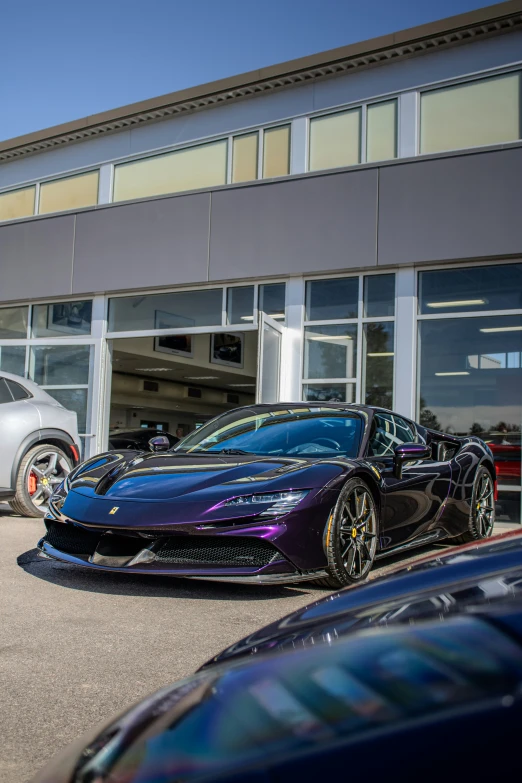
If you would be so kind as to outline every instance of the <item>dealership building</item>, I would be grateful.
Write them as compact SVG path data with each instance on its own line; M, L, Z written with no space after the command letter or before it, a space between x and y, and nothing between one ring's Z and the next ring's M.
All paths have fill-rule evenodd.
M513 0L422 26L181 91L0 142L0 369L32 378L77 414L85 457L106 449L111 431L149 426L186 433L215 414L256 401L347 401L383 405L430 426L459 434L478 434L490 443L497 460L500 518L520 522L520 432L522 421L522 1Z

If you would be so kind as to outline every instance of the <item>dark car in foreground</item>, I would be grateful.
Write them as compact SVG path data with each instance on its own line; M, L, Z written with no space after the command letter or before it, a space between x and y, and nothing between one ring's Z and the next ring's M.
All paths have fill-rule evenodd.
M99 569L211 579L264 583L322 579L325 585L339 587L366 578L376 557L447 538L464 542L490 536L494 522L495 471L491 450L477 437L455 437L432 431L384 409L338 403L298 403L248 406L217 416L170 450L168 441L160 435L154 441L155 453L124 449L93 457L73 472L52 497L46 520L47 533L38 545L45 555L74 564Z
M182 783L189 781L276 783L290 781L399 779L408 781L468 779L478 781L497 779L500 774L517 776L522 770L518 741L522 709L522 535L516 534L453 550L389 577L349 588L283 620L275 634L266 629L257 636L279 640L279 648L264 648L262 654L214 663L192 676L160 691L70 747L35 779L34 783Z

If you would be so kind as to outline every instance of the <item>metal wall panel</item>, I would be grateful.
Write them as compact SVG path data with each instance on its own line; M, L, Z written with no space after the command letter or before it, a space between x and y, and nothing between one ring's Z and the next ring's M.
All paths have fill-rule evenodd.
M210 193L198 194L139 202L81 213L77 217L73 285L74 293L175 285L202 282L207 279Z
M371 266L376 264L377 169L328 175L220 191L213 194L210 246L210 279L215 280L303 273Z
M520 205L522 201L522 147L499 151L443 158L381 168L379 184L379 221L378 264L405 264L522 254L522 223L520 219Z
M67 295L71 293L71 285L75 215L70 215L0 226L0 301L4 302L46 297Z

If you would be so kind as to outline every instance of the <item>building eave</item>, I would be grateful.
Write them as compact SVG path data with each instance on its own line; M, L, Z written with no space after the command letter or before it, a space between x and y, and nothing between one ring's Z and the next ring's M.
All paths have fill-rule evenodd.
M0 161L6 161L140 125L148 124L170 117L216 106L357 70L489 37L522 28L522 0L510 1L377 38L320 53L136 103L8 140L0 142Z

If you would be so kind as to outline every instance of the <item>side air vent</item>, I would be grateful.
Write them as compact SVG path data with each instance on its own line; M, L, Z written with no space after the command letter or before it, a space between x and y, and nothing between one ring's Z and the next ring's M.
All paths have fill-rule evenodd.
M188 387L187 390L187 396L193 398L198 398L198 399L202 397L202 390L198 388L192 387Z
M226 398L227 403L238 405L240 401L239 395L237 394L231 393L227 393Z
M159 383L155 381L145 380L143 382L143 389L144 391L155 392L159 392Z

